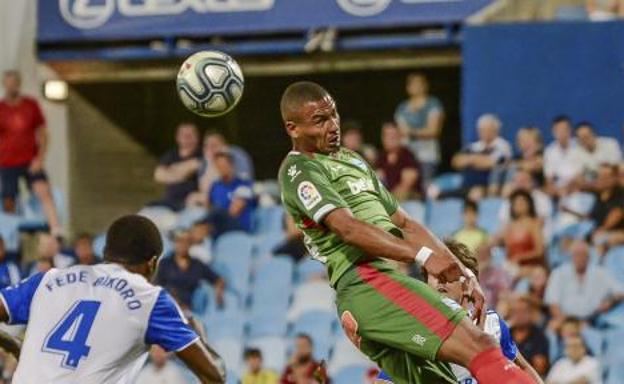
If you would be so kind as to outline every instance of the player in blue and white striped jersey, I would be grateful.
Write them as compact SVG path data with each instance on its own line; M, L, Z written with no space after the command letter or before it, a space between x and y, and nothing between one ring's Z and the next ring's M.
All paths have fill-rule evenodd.
M76 266L61 270L55 269L34 275L15 286L0 290L0 321L27 326L17 369L13 380L13 384L58 383L101 384L106 383L133 383L147 357L149 346L155 344L175 353L195 373L202 383L225 383L225 368L222 359L204 343L167 292L149 282L156 268L162 249L160 233L152 222L141 216L129 215L114 221L107 233L103 264L91 266Z
M484 331L498 340L504 356L530 375L536 384L544 384L539 375L530 365L518 350L516 345L511 336L509 328L505 321L494 310L487 310L484 325ZM442 283L433 276L425 274L425 279L427 284L435 288L441 293L447 297L444 301L448 306L456 306L461 305L468 309L468 301L464 294L461 281ZM478 276L478 262L472 253L465 245L453 240L445 240L445 244L449 249L462 263L466 267ZM459 365L451 364L452 369L458 380L458 384L479 384L467 369ZM382 371L376 379L375 384L392 384L394 383L388 374Z

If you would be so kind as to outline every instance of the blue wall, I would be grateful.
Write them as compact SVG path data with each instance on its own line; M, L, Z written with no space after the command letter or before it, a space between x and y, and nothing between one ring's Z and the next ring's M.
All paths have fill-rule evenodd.
M587 23L583 22L567 22L544 24L508 24L466 28L463 49L462 121L464 143L476 139L475 123L479 115L486 112L496 113L504 123L503 134L509 139L513 139L518 128L527 124L536 124L541 128L547 141L551 141L550 122L556 114L567 114L576 122L583 120L592 121L600 134L615 136L622 142L624 126L624 22Z

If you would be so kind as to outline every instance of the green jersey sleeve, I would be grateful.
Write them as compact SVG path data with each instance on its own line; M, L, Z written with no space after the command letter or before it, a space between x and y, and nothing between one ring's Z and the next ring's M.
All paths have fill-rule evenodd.
M298 213L300 215L305 216L320 224L326 216L332 211L338 208L348 208L347 204L339 194L332 186L329 178L322 168L310 161L298 161L289 165L286 174L281 175L280 180L284 204L293 216Z

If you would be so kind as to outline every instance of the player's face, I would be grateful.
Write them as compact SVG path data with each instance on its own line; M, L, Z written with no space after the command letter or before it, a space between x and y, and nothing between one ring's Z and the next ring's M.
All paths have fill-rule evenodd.
M442 283L435 277L428 273L427 280L427 284L431 287L435 289L443 295L452 299L457 303L461 303L462 301L463 292L461 283L458 281L452 282Z
M299 149L307 152L311 152L329 154L338 150L340 146L340 120L335 103L330 95L326 95L323 99L307 103L302 106L296 120L289 122L291 126L287 126L289 133L294 140Z

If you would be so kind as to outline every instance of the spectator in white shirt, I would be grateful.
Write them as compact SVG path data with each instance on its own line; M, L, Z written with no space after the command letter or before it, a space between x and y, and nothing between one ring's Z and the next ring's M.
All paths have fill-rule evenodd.
M582 176L584 159L583 154L574 141L572 137L572 127L570 119L565 116L558 116L553 121L552 131L556 141L547 146L544 156L544 174L546 178L546 189L548 193L556 197L562 197L570 193Z
M477 127L479 138L477 142L472 143L466 148L452 158L452 166L456 169L463 171L464 179L464 189L468 191L470 199L477 201L484 195L488 186L491 193L495 193L499 189L501 180L491 180L491 176L496 174L495 170L503 167L508 163L512 156L512 151L510 143L499 135L502 124L498 117L492 114L484 114L477 120Z
M602 384L600 363L597 359L587 354L586 348L580 336L570 336L565 341L565 357L559 360L554 364L549 373L546 380L546 384Z
M579 144L579 148L584 155L585 159L584 165L587 171L596 172L601 164L617 165L622 159L622 152L619 143L614 138L606 137L600 137L596 136L594 128L589 122L580 122L576 128L576 136Z
M610 271L599 265L589 264L589 247L587 243L577 239L570 247L570 251L572 258L572 263L565 263L554 270L549 278L545 294L545 304L549 305L552 320L549 326L553 331L557 331L566 317L573 317L583 320L590 320L596 316L607 312L616 304L624 298L624 287L611 275Z
M153 345L150 351L150 357L151 361L141 370L137 379L136 384L175 384L187 382L185 377L180 367L175 364L170 362L168 355L160 346Z

